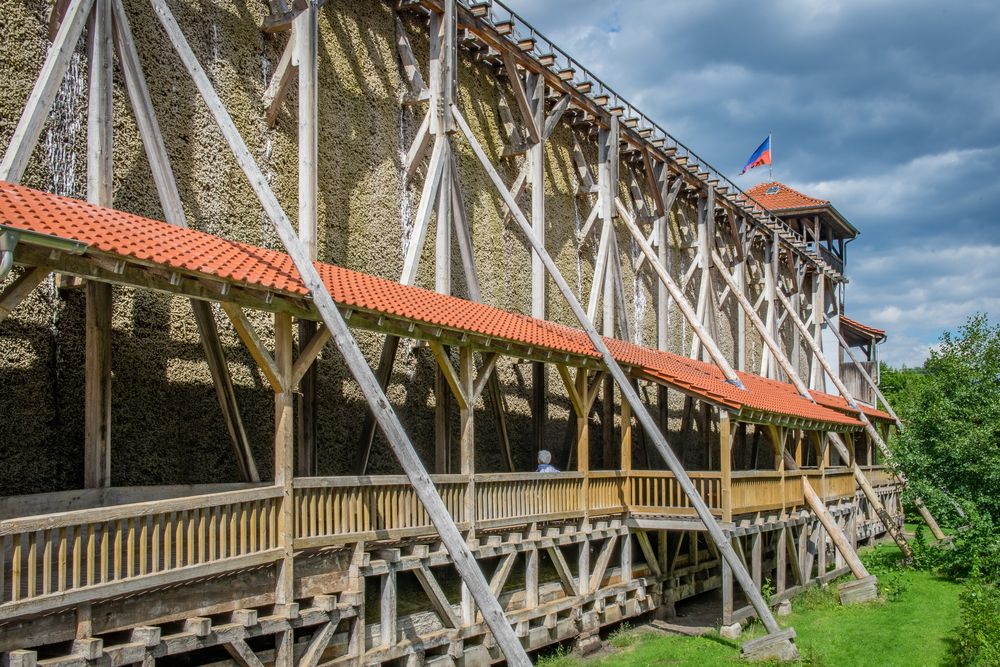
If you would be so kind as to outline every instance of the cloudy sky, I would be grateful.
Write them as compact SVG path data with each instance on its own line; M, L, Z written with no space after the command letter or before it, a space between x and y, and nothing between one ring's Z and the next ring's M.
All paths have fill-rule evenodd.
M774 131L774 178L813 196L829 199L862 233L849 247L847 314L890 332L881 354L891 364L919 365L945 328L953 330L972 312L983 311L1000 320L1000 4L994 0L949 2L912 0L505 0L515 11L705 159L733 178L771 127ZM764 167L733 179L745 189L768 178Z

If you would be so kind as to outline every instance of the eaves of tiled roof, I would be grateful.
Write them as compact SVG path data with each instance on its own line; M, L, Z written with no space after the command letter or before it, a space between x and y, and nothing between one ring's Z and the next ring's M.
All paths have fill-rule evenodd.
M264 290L278 297L305 299L309 294L288 254L228 240L192 229L181 228L147 218L0 181L0 226L82 243L85 254L102 254L157 271L184 272L223 281L234 286ZM326 263L316 262L316 268L337 305L383 316L514 343L592 362L600 357L585 333L581 330L399 283ZM737 413L747 411L789 418L834 430L859 428L860 422L840 405L813 403L799 396L792 385L741 372L746 391L729 384L715 365L613 339L605 339L615 359L634 373L672 386Z
M886 336L886 331L862 324L845 316L841 315L839 319L842 328L846 327L857 335L863 338L869 338L873 339L877 342L884 340Z

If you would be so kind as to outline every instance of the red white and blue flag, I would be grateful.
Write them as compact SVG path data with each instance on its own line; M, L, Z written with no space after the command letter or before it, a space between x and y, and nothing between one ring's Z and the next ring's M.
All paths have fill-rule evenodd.
M762 165L772 165L771 148L771 135L769 134L762 144L758 147L750 157L741 171L741 175L745 173L749 170Z

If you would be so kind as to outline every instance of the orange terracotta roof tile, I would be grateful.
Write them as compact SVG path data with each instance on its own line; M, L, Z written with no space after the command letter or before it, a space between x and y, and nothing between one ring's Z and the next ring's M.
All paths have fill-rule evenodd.
M886 334L885 330L878 329L861 323L841 315L839 319L841 326L853 330L858 336L874 338L877 341L884 339Z
M284 253L224 239L200 231L175 227L165 223L0 181L0 224L84 243L92 250L132 260L137 263L223 279L233 284L298 296L308 295L290 257ZM599 354L581 330L414 287L337 266L316 262L317 270L336 303L357 309L525 345L544 350L594 358ZM837 425L859 426L859 422L837 405L824 406L802 399L790 385L741 372L746 391L730 385L715 365L605 337L612 355L621 363L644 372L648 376L734 410L748 409Z
M772 211L778 211L792 209L824 207L829 205L830 201L810 197L779 182L768 182L759 184L748 190L747 194L763 206Z
M811 393L818 404L820 404L848 414L856 414L850 406L844 397L814 390ZM886 412L859 402L858 404L864 414L870 418L893 422L893 418Z

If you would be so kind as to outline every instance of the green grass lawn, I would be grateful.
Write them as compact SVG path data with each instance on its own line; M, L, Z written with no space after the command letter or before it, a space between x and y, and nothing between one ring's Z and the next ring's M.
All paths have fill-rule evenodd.
M793 615L779 619L783 626L793 626L797 634L796 642L804 664L830 666L870 665L887 666L948 665L948 636L959 620L959 595L961 586L926 572L903 570L881 576L884 583L900 590L890 601L842 608L837 602L834 585L825 591L813 589L793 600ZM599 658L584 660L552 654L539 660L548 667L583 664L589 667L612 667L697 664L702 665L731 665L739 663L739 642L725 640L717 636L690 638L648 633L643 635L641 630L620 630L609 637L609 643L622 647L619 652ZM743 640L763 633L758 624L745 631ZM896 547L881 546L882 550L891 551Z

